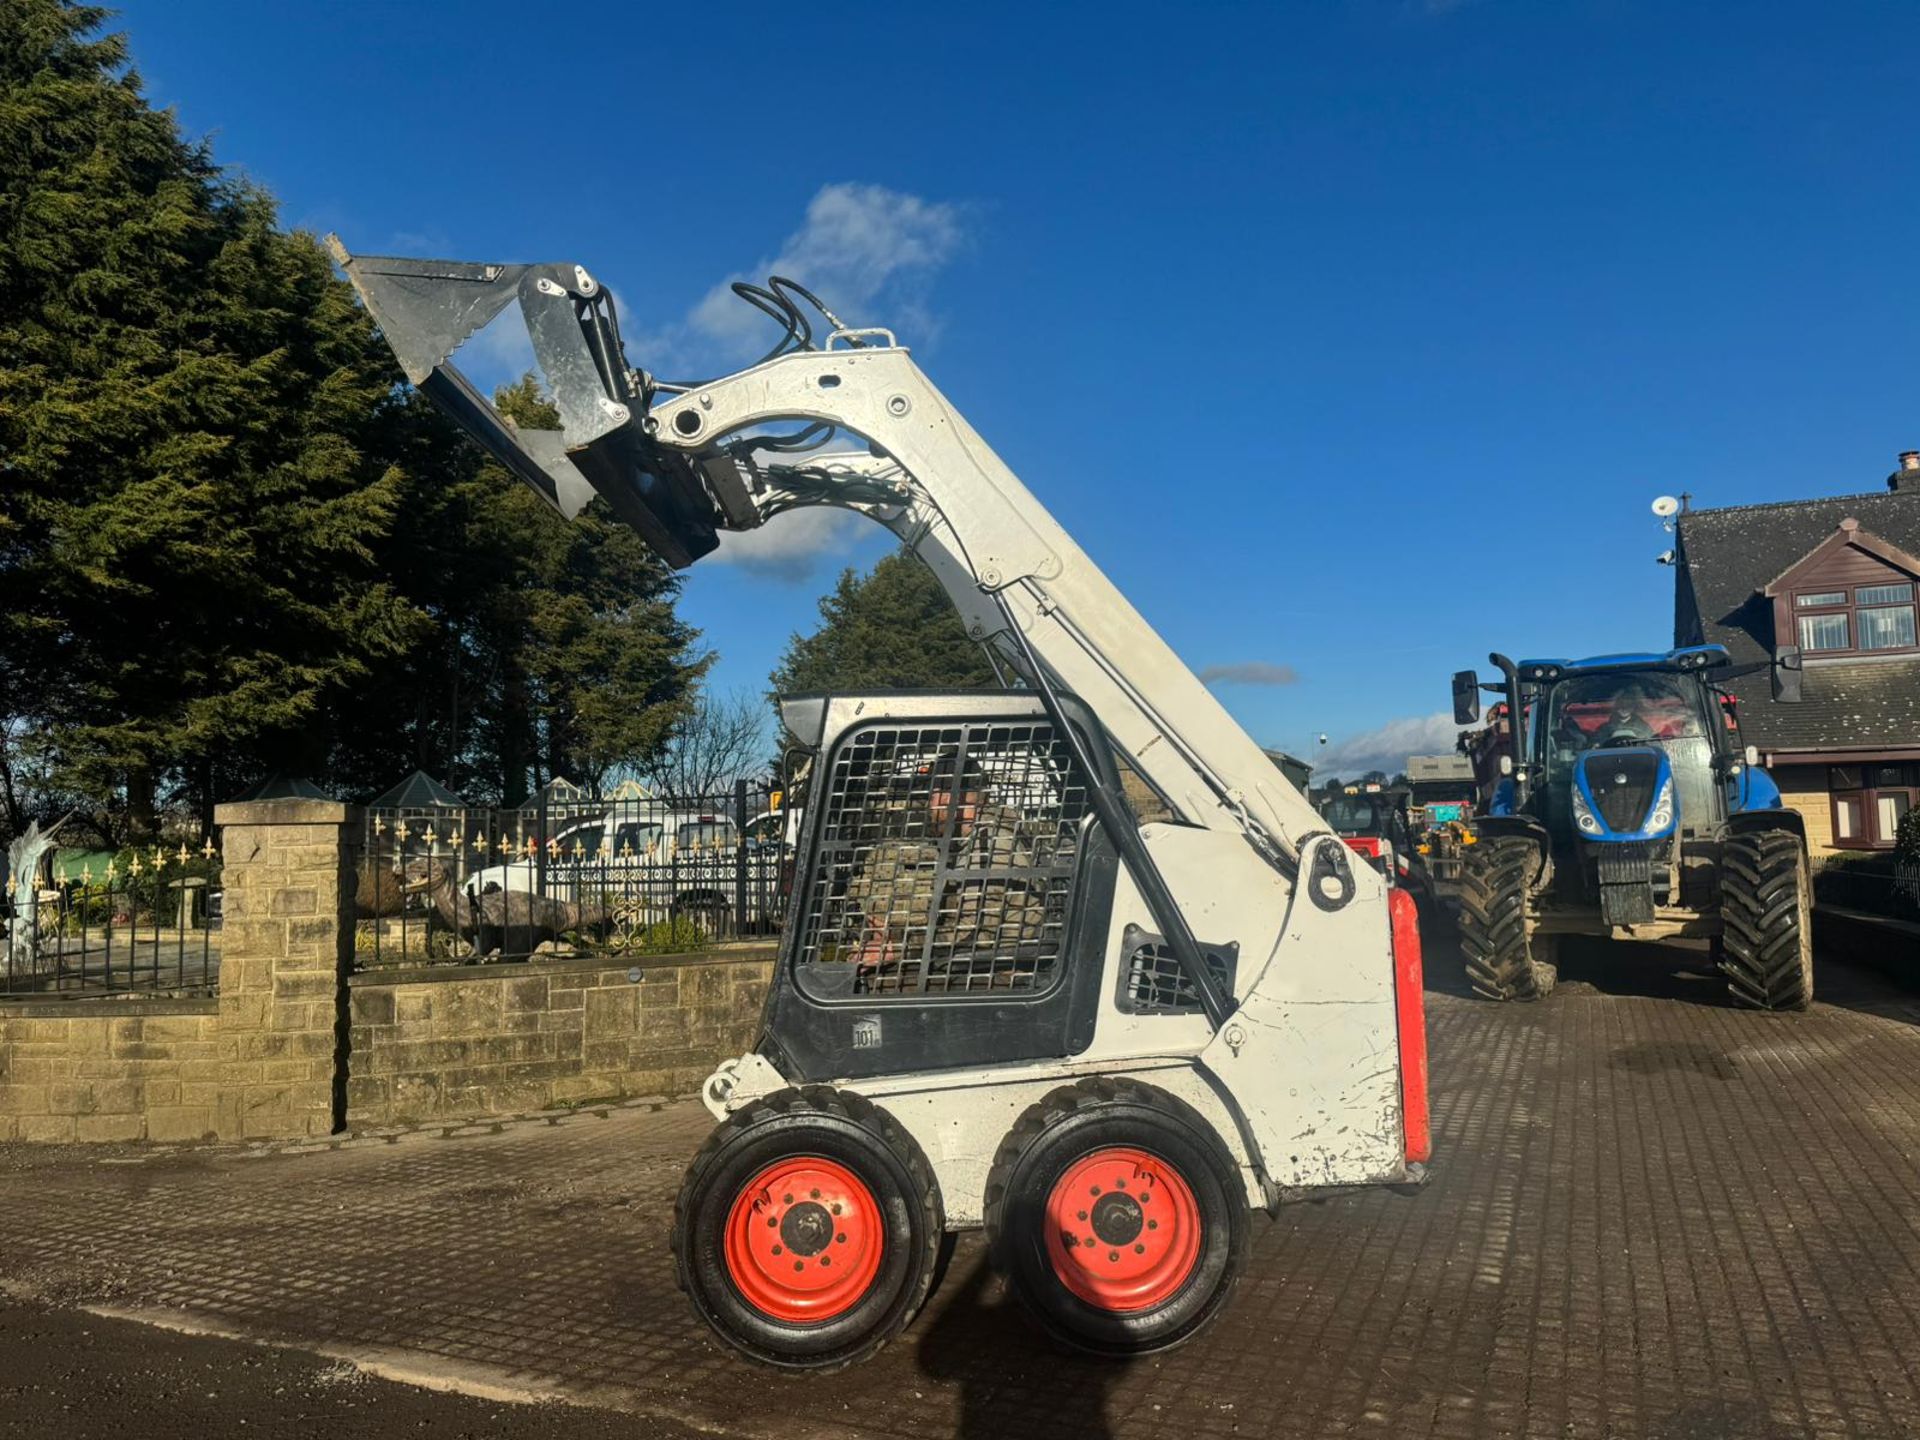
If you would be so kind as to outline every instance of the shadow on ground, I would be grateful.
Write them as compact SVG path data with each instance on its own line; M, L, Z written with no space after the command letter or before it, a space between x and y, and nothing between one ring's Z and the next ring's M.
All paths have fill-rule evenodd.
M953 1434L957 1440L994 1440L1015 1436L1050 1436L1105 1440L1113 1434L1107 1414L1108 1394L1126 1367L1056 1350L1038 1335L990 1269L983 1246L975 1242L957 1255L942 1292L912 1336L917 1366L929 1379L956 1390L960 1410Z

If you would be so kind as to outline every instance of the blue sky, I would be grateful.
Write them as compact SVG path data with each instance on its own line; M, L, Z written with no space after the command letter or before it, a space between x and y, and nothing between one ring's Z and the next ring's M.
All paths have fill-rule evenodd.
M1671 579L1650 500L1686 490L1707 506L1879 488L1898 450L1920 446L1920 5L1842 0L1306 0L1257 6L525 5L476 0L281 6L239 0L129 0L120 16L153 97L279 197L289 224L339 231L355 250L584 263L617 291L636 364L724 364L746 341L703 303L725 280L786 260L855 323L893 323L940 386L1195 669L1247 667L1217 691L1257 739L1308 753L1322 731L1348 770L1446 741L1447 674L1486 655L1660 648L1671 634ZM683 609L721 654L720 686L756 688L841 565L869 563L888 537L815 524L689 574Z

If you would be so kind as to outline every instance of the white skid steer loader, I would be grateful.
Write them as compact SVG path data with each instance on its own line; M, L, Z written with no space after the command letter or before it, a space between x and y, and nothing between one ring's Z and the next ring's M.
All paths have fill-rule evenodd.
M953 1231L984 1225L994 1261L1046 1331L1076 1348L1123 1356L1179 1344L1219 1313L1245 1261L1251 1212L1305 1191L1422 1179L1429 1148L1419 944L1410 898L1363 865L884 330L849 330L803 287L783 279L735 288L787 329L769 356L739 373L687 384L629 367L610 295L584 268L357 257L329 241L412 382L569 519L597 494L675 568L791 508L834 505L878 520L935 571L969 631L1020 688L991 692L846 695L785 700L785 724L813 752L788 921L756 1048L716 1069L702 1095L717 1127L689 1166L672 1223L679 1278L700 1315L739 1352L776 1366L831 1367L868 1357L909 1324L932 1291ZM558 432L515 429L449 362L455 348L517 300L562 421ZM813 311L830 331L813 344Z

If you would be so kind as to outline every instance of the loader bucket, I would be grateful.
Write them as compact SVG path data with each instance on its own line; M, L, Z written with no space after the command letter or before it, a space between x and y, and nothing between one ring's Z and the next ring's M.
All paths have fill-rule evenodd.
M328 236L328 250L352 283L410 381L480 445L569 520L578 515L596 493L672 567L682 569L717 547L717 526L754 526L760 519L735 466L719 460L698 470L682 455L654 444L644 430L646 398L637 394L622 350L612 299L581 267L562 264L508 265L352 255L336 236ZM521 307L537 359L561 416L561 430L523 429L504 417L450 360L457 348L517 300Z

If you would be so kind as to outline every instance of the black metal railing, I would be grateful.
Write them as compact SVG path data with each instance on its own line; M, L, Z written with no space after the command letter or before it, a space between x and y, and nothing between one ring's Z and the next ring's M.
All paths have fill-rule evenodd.
M1888 853L1870 856L1829 858L1814 874L1815 903L1836 907L1864 911L1904 919L1920 919L1920 902L1900 885L1892 856Z
M787 820L778 790L741 781L725 794L676 799L664 797L549 800L516 809L455 806L370 811L354 865L356 876L356 960L359 967L511 961L572 955L682 953L729 941L776 935L783 920L791 870Z
M220 874L218 854L209 841L197 853L184 846L127 851L52 879L10 877L0 898L0 996L9 999L144 992L189 995L211 994L217 990L220 964Z

